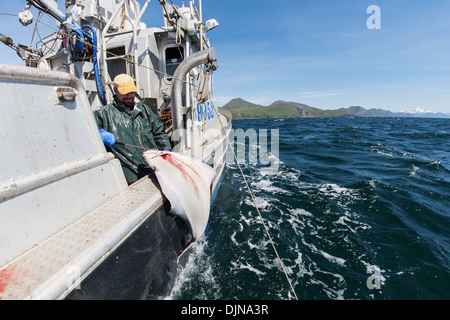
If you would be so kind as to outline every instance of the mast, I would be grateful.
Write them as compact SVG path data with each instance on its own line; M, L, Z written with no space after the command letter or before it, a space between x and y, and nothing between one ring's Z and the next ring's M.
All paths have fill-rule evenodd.
M203 22L202 5L202 0L199 0L199 14L200 32L200 46L199 51L203 50ZM203 68L201 68L201 69L203 73Z

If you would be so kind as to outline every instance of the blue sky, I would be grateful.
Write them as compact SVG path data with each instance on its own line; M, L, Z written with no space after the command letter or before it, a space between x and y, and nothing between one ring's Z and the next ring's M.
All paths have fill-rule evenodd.
M333 109L358 105L367 108L381 108L393 111L406 111L419 107L450 114L450 0L293 0L203 0L203 14L205 19L216 18L221 26L209 32L219 60L219 68L215 73L215 97L220 106L237 97L259 104L268 105L277 100L298 102L322 109ZM25 35L14 37L14 42L28 44L33 29L31 25L26 28L17 23L17 18L2 16L0 20L0 32L12 36L11 27ZM372 15L366 11L371 4L380 7L381 29L368 30L366 22ZM0 12L17 13L22 10L25 1L14 0L0 3ZM1 43L0 52L3 62L11 62L7 56L15 53ZM149 7L160 13L158 0L152 0ZM174 4L181 5L182 0L174 0ZM158 21L152 14L147 19ZM60 0L60 8L64 3Z
M332 109L357 105L367 108L383 108L394 111L410 110L419 107L450 113L450 1L446 0L299 0L283 1L229 0L225 1L204 1L205 15L214 17L222 24L218 29L211 31L210 37L217 42L216 47L219 58L219 68L216 74L216 95L220 103L237 96L252 102L267 105L278 99L299 102L323 109ZM369 5L378 5L381 13L381 30L368 30L366 21L372 16L366 12Z

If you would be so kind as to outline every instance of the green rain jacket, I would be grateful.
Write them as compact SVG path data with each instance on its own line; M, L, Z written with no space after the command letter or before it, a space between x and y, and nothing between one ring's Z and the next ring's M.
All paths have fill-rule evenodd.
M115 135L116 143L115 147L109 149L121 162L124 174L128 183L132 183L147 175L152 172L148 165L144 160L142 154L144 150L138 148L117 144L117 142L135 146L141 146L147 149L157 149L161 150L167 147L171 147L169 137L164 133L164 128L156 114L146 105L140 102L136 102L133 110L128 108L116 99L111 103L94 112L94 116L98 127L103 129Z

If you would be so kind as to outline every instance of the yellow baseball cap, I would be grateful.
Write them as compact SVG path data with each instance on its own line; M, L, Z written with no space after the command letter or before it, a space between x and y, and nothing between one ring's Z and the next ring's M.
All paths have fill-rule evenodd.
M120 74L115 77L113 82L114 86L118 90L120 94L124 95L129 93L132 92L138 92L138 90L134 83L134 81L132 77L126 74Z

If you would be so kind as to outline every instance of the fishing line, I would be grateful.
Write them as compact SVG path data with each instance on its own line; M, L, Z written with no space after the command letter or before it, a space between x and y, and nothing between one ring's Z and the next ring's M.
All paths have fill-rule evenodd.
M141 133L145 133L147 132L142 130L140 131L139 131L137 136L139 141L140 146L129 144L124 143L122 142L116 141L115 144L119 145L126 146L134 148L141 149L145 151L151 150L149 148L145 148L141 140ZM151 138L155 146L157 145L152 136Z
M261 214L256 202L253 192L246 179L242 169L238 161L237 156L227 134L226 134L224 126L219 116L219 121L222 129L225 134L226 139L229 146L232 151L235 160L237 164L244 182L252 200L255 208L262 223L266 234L270 242L280 264L288 282L292 292L296 300L298 300L298 298L287 271L285 266L277 250L274 242L271 236L267 226ZM170 76L169 74L135 62L130 59L123 57L96 46L97 51L105 51L112 56L134 65L138 67L144 68L166 76ZM147 149L140 146L136 146L122 143L117 141L116 144L147 150ZM184 83L192 85L195 87L195 85L184 79L174 79ZM218 115L219 115L218 110L211 99L212 106ZM17 16L17 14L11 14L0 12L0 15L6 15ZM48 26L48 25L39 20L35 21L38 22ZM95 46L87 42L86 45L93 47Z
M298 300L298 298L287 271L285 266L277 250L274 242L271 236L268 228L257 205L253 192L245 177L245 176L237 158L237 156L226 132L222 122L219 116L218 118L224 134L227 140L229 147L231 150L247 189L253 202L254 206L263 225L266 234L270 242L280 264L288 282L292 292L296 300ZM217 114L219 114L218 110L211 99L212 106Z
M145 151L150 150L147 148L145 148L141 146L139 146L128 144L121 142L117 142L116 140L115 144L118 145L126 146L134 148L141 149Z

